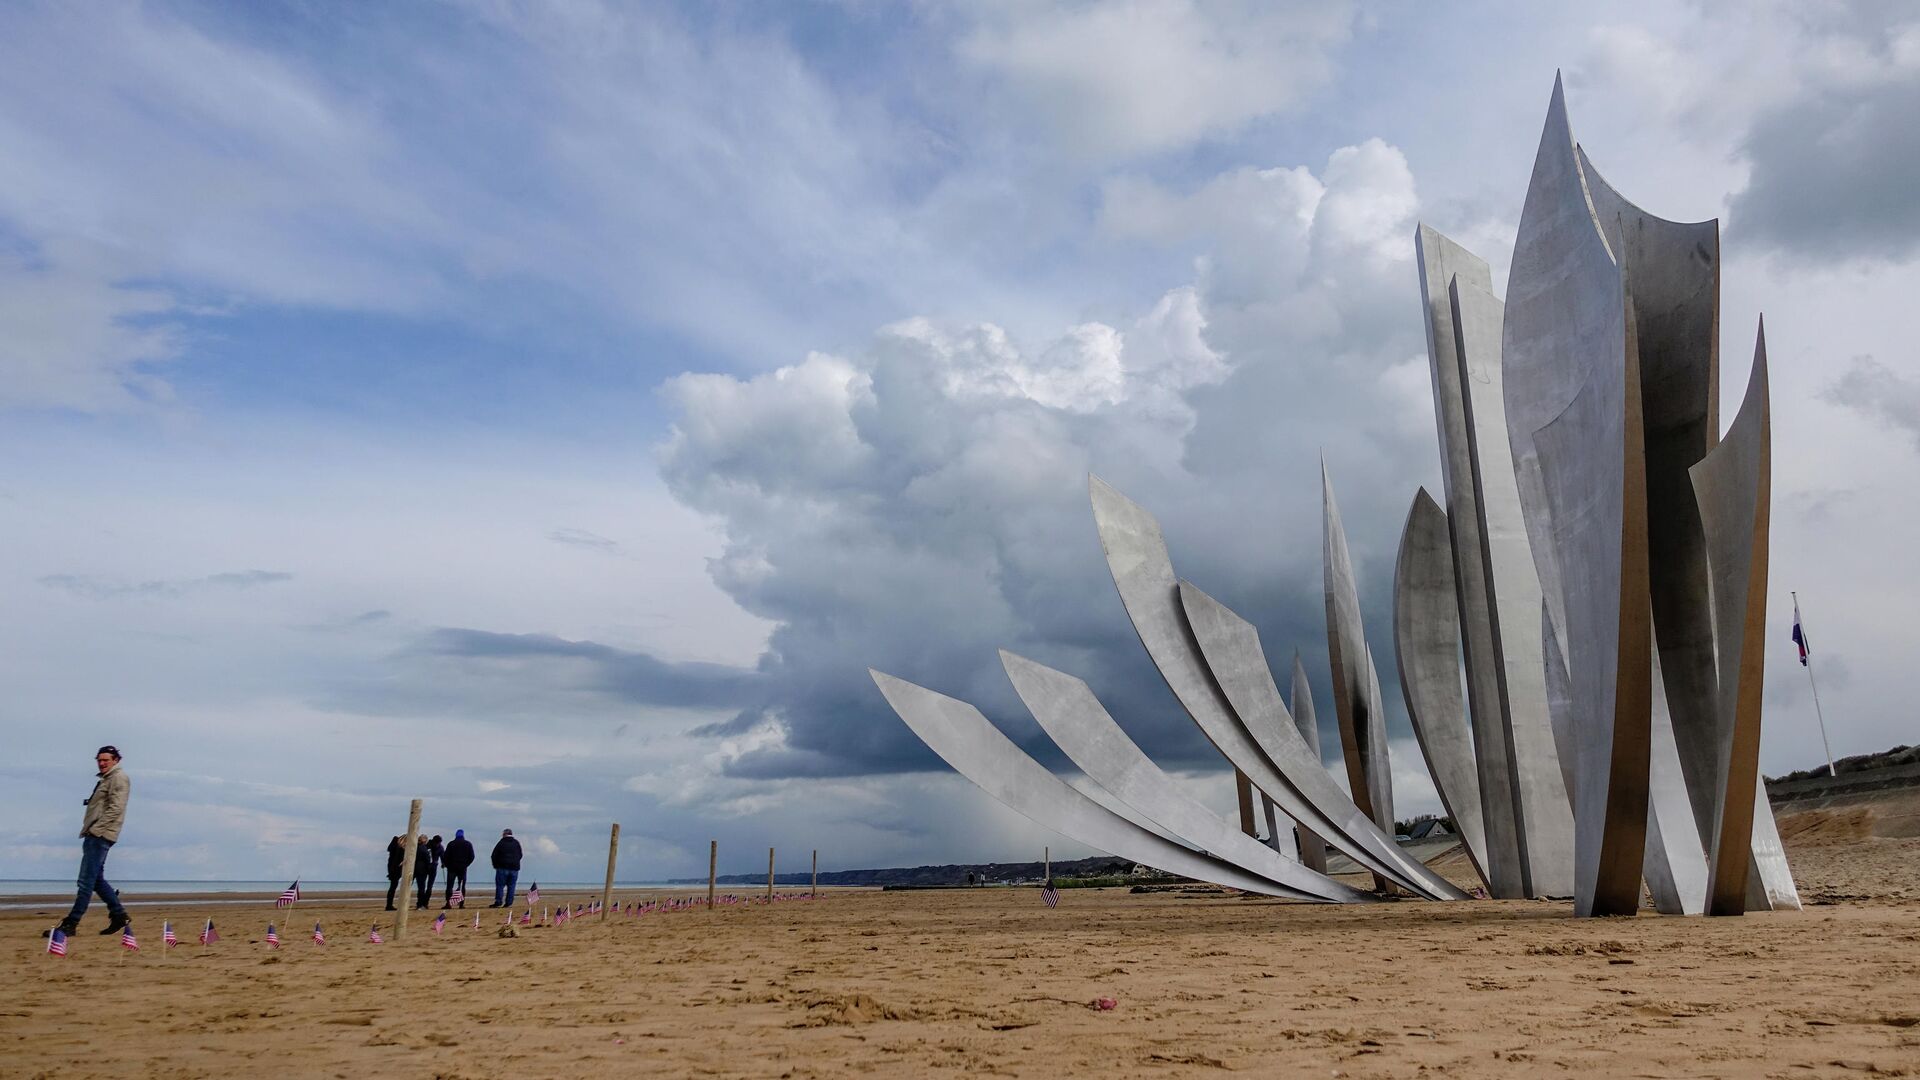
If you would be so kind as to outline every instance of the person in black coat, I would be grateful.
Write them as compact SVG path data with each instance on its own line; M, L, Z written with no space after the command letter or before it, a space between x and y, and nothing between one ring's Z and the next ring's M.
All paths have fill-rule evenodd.
M402 874L405 851L402 837L396 835L392 837L387 848L387 876L389 887L387 895L386 910L395 911L394 902Z
M522 858L522 848L510 829L504 829L501 838L491 851L491 864L495 872L495 900L491 907L512 907L514 903L515 889Z
M424 909L429 906L432 889L437 873L441 848L437 836L430 838L423 836L418 839L414 867L414 882L416 889L416 909Z
M466 889L468 869L476 857L472 843L464 837L464 830L456 830L456 837L446 845L442 857L446 873L443 908L452 906L453 895L457 887L462 896L459 906L464 909L464 893Z

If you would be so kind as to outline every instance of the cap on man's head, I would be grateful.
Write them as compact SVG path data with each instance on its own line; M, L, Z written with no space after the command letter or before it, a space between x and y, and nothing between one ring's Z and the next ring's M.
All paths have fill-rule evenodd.
M511 836L513 831L509 828L506 829L503 829L502 836Z
M460 839L464 838L464 829L456 829L456 839Z
M110 745L105 745L96 750L96 757L103 754L112 756L116 761L121 759L121 755L116 746Z

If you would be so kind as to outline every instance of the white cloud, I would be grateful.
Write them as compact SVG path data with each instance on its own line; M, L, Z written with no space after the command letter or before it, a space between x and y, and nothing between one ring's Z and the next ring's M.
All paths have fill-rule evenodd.
M1122 0L1116 3L1002 3L967 5L961 9L975 21L958 46L962 59L998 75L1014 100L1008 111L1039 117L1052 137L1078 154L1093 158L1120 157L1178 149L1199 139L1230 134L1252 121L1294 106L1331 74L1330 52L1348 38L1353 17L1349 5L1176 0Z

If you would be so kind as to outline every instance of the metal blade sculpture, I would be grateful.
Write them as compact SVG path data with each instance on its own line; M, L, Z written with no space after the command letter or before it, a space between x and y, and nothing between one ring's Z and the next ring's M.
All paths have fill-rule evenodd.
M1289 708L1308 753L1315 762L1320 760L1318 731L1310 687L1300 655L1296 649L1294 656ZM1301 861L1307 867L1322 873L1326 872L1326 840L1303 824L1295 823L1295 832Z
M1647 819L1652 635L1648 591L1645 459L1639 367L1631 294L1591 210L1565 113L1563 92L1557 79L1516 241L1503 338L1504 392L1510 437L1531 546L1571 682L1575 839L1575 904L1580 915L1629 914L1638 908Z
M1410 719L1438 793L1478 874L1491 886L1482 800L1459 669L1461 634L1455 606L1455 585L1447 515L1423 488L1417 491L1404 528L1395 573L1393 627L1400 680Z
M1573 896L1577 915L1630 914L1639 908L1643 880L1660 912L1729 914L1800 905L1758 769L1770 503L1770 436L1763 332L1741 410L1723 440L1718 429L1719 235L1717 221L1673 222L1645 212L1609 185L1574 140L1557 76L1518 227L1506 303L1492 295L1488 264L1424 224L1415 232L1446 507L1422 490L1409 513L1396 566L1393 627L1401 685L1430 773L1475 865L1494 896ZM1235 770L1243 831L1253 833L1255 788L1277 847L1280 809L1294 819L1301 863L1258 847L1184 794L1127 739L1081 681L1005 653L1008 672L1043 724L1084 769L1141 819L1132 821L1036 780L1038 767L966 705L875 675L903 715L961 771L1033 815L1073 808L1073 824L1165 859L1202 860L1215 876L1264 878L1269 894L1353 900L1319 872L1329 844L1388 884L1434 899L1464 894L1392 843L1393 795L1378 670L1366 642L1346 532L1323 461L1323 594L1335 709L1350 797L1322 764L1306 675L1296 652L1288 710L1251 624L1175 574L1153 516L1092 476L1089 487L1103 550L1130 621L1177 699ZM1154 828L1231 857L1196 855ZM1020 773L1021 783L985 776L992 768Z
M1363 893L1306 868L1245 835L1179 788L1122 730L1083 681L1002 649L1000 659L1019 696L1052 740L1090 778L1140 816L1187 843L1293 891L1300 899L1351 902L1373 899Z
M1501 343L1505 306L1491 292L1491 277L1485 261L1423 224L1416 231L1441 458L1475 762L1483 809L1489 891L1494 897L1569 896L1573 891L1573 818L1547 711L1538 612L1541 595L1513 466L1502 390Z
M1044 826L1091 847L1170 873L1249 892L1285 898L1298 897L1296 892L1213 857L1186 848L1120 816L1052 774L1013 743L970 704L871 669L869 673L894 710L921 739L957 771L999 801Z
M1128 616L1154 664L1196 724L1221 753L1296 820L1308 823L1361 865L1419 895L1437 898L1447 892L1422 880L1388 839L1383 847L1370 847L1350 827L1353 815L1343 813L1339 804L1354 805L1343 793L1331 806L1306 794L1315 774L1326 775L1316 756L1309 771L1304 760L1280 761L1263 752L1255 737L1228 701L1200 649L1181 605L1178 585L1157 520L1097 477L1088 478L1096 525L1110 570ZM1272 725L1262 725L1262 734L1273 734Z
M1711 585L1711 627L1718 660L1718 714L1711 729L1713 757L1707 837L1709 864L1706 911L1717 916L1745 913L1749 870L1754 854L1754 800L1748 796L1757 780L1768 569L1771 457L1767 367L1762 323L1745 398L1725 439L1691 468Z
M1261 759L1272 763L1285 779L1333 828L1327 836L1352 857L1352 844L1365 849L1370 857L1355 860L1418 894L1432 898L1462 898L1465 894L1398 847L1390 835L1377 827L1338 787L1298 735L1286 714L1254 626L1186 580L1179 582L1180 602L1202 654L1236 716L1248 718L1244 725L1257 743Z
M1322 464L1323 512L1323 573L1329 655L1333 678L1333 697L1353 801L1385 832L1395 827L1384 713L1372 673L1360 615L1357 589L1343 524L1324 460Z

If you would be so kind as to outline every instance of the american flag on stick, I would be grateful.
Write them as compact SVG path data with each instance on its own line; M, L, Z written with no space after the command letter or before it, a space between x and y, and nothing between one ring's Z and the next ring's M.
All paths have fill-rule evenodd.
M1057 907L1059 900L1059 893L1052 878L1048 878L1044 885L1041 894L1044 903L1050 908Z
M300 892L297 878L289 887L280 894L276 901L276 907L283 908L289 907L300 899Z
M437 917L432 925L432 929L436 935L443 933L447 921L445 913L441 912Z
M378 944L383 943L383 939L378 930L376 923L370 930L369 939L370 943Z
M537 882L535 881L528 892L527 897L530 905L538 903L540 894Z
M135 952L139 951L140 946L130 926L123 928L120 945L126 950Z
M265 939L266 943L272 948L278 949L281 944L280 938L273 923L269 923L267 927Z
M170 921L165 921L163 924L163 948L169 948L175 946L179 943Z
M216 942L219 938L212 919L208 918L199 938L199 942L204 946Z
M464 899L464 892L463 888L456 886L451 893L447 902L457 907L463 905Z
M56 956L63 957L67 956L67 934L57 926L48 937L47 952Z
M323 946L327 943L320 923L316 923L313 930L312 939L315 945Z
M523 915L520 920L521 925L530 925L532 921L532 911L530 907Z

